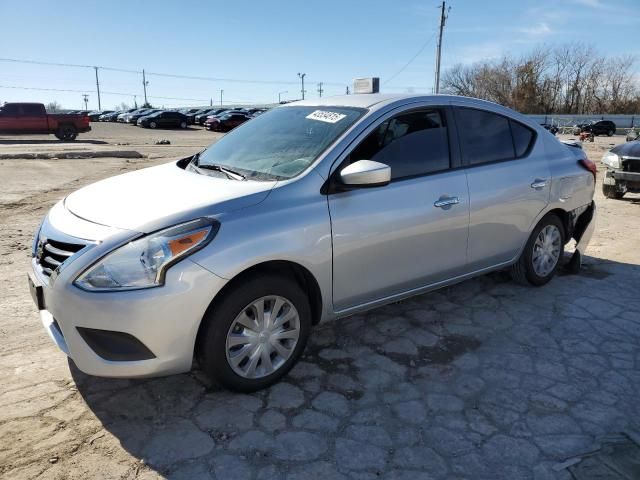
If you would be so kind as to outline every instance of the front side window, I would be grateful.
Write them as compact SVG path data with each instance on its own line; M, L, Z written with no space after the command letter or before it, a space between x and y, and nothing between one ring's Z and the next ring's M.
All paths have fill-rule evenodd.
M24 105L23 107L24 115L28 117L38 117L42 116L42 112L41 107L40 107L36 105Z
M264 114L243 124L241 128L234 129L200 154L198 160L198 165L217 165L238 171L250 179L286 179L295 177L309 166L343 133L350 127L365 113L364 109L345 107L319 106L291 106L275 108ZM231 115L221 118L227 120Z
M384 122L364 139L351 153L349 157L349 163L364 159L376 161L390 166L392 179L421 175L448 169L450 165L449 158L448 134L444 116L440 110L420 110L396 116Z

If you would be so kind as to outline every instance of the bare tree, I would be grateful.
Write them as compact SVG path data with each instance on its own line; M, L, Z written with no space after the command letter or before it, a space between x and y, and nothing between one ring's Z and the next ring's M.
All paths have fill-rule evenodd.
M62 106L56 101L53 101L46 104L45 108L47 112L54 113L59 111L62 110Z
M635 58L631 56L607 57L600 55L589 45L576 43L558 46L552 49L540 47L518 58L507 55L499 60L478 62L470 65L459 64L446 71L443 77L444 90L454 94L477 97L493 101L526 113L562 113L566 114L585 113L638 113L640 109L640 88L634 76Z

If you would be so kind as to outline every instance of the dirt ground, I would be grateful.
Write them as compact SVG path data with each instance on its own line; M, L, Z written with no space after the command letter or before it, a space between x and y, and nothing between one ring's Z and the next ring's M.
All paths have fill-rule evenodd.
M0 160L0 470L1 479L134 479L230 479L253 478L341 479L526 478L537 480L571 477L558 463L598 448L604 435L640 430L640 297L640 195L628 195L621 201L602 197L600 174L596 196L598 219L585 267L580 275L562 275L540 290L514 286L504 274L495 274L317 328L300 365L279 385L254 395L236 395L210 388L194 373L141 381L101 379L85 376L54 346L43 329L25 283L33 232L49 208L71 191L105 177L191 155L221 136L196 128L183 131L153 131L120 124L95 124L92 131L65 145L50 137L0 137L0 153L136 150L143 158ZM590 158L597 162L611 145L625 140L618 136L584 144ZM169 146L154 145L155 140L170 139Z

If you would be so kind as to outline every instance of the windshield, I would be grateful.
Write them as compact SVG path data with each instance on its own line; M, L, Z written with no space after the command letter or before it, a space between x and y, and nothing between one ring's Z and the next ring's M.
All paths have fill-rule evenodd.
M363 109L340 107L323 107L292 106L276 108L246 123L240 128L233 130L199 155L198 165L218 165L239 171L248 178L266 178L286 179L294 177L306 169L320 154L364 113Z

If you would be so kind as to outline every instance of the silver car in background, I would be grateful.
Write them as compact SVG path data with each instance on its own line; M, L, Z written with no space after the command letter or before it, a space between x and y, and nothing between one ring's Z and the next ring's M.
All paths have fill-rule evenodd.
M232 390L251 391L266 387L281 378L299 358L314 325L432 290L498 269L510 269L516 281L536 286L547 284L560 266L565 246L573 237L578 245L568 266L576 270L593 229L595 168L579 147L561 144L553 135L514 111L489 102L453 96L407 96L372 94L331 97L297 102L271 110L237 128L209 148L192 157L106 179L72 193L50 210L35 237L30 285L45 328L56 343L87 374L116 377L141 377L189 371L194 357L209 377Z

